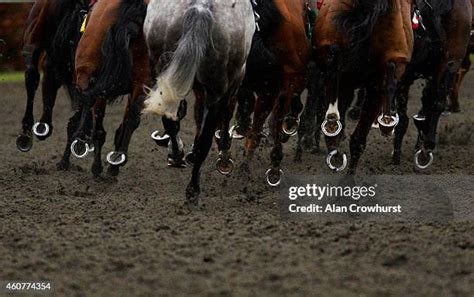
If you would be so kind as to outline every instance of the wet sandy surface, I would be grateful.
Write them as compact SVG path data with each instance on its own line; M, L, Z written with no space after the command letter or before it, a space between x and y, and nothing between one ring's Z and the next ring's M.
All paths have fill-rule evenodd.
M253 182L247 183L238 177L221 177L214 169L215 149L202 172L202 208L189 214L183 207L184 191L190 177L190 169L177 170L166 168L166 151L157 147L148 137L162 122L146 115L130 146L129 161L116 182L109 178L93 179L89 169L92 160L74 160L70 172L56 172L56 165L64 149L66 121L71 114L67 100L62 92L55 110L53 137L44 142L35 141L32 152L23 154L16 151L15 142L24 110L24 91L21 84L0 84L1 117L0 150L0 280L52 280L57 296L362 296L474 296L474 222L430 223L322 222L285 222L279 217L277 190L267 188L263 178L269 159L269 148L260 149L252 168ZM426 174L473 175L474 133L474 74L469 74L462 96L463 113L442 118L440 144L433 167ZM371 132L367 151L361 162L361 174L413 174L413 149L415 142L415 127L411 124L406 142L402 166L390 166L391 141L382 137L378 131ZM284 167L287 173L328 174L323 155L306 154L302 164L292 163L294 139L285 148ZM124 103L108 107L106 122L108 137L104 152L112 150L112 137L121 120ZM183 125L183 137L189 149L194 129L190 116ZM415 90L410 109L411 116L417 109L419 90ZM236 142L233 151L238 163L242 160L241 143Z

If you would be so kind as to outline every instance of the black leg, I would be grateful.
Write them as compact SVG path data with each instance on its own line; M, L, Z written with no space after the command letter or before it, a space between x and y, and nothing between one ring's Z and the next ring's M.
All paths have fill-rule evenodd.
M61 86L61 82L57 79L54 70L54 65L51 65L51 61L47 61L46 65L46 69L44 75L42 87L43 99L43 113L39 123L38 124L36 130L36 135L39 140L44 140L51 136L53 128L52 121L52 116L53 110L56 100L58 91Z
M106 100L99 100L94 107L94 128L92 136L92 140L95 148L94 153L94 159L91 171L94 177L99 177L103 170L102 161L101 157L102 149L106 139L106 132L103 126L103 120L105 115L106 105Z
M200 176L201 166L207 157L213 143L213 139L219 120L219 107L214 106L210 109L206 108L204 112L204 124L199 135L196 140L193 151L194 157L194 165L192 171L192 177L190 182L187 187L186 192L187 203L194 205L198 205L200 190Z
M33 116L34 100L36 91L39 85L40 78L40 74L38 69L39 59L41 53L41 49L35 49L31 51L24 54L25 62L26 66L25 77L25 85L27 92L27 101L25 113L22 122L22 130L20 134L17 139L17 147L20 151L25 152L29 151L32 146L32 129L34 120Z

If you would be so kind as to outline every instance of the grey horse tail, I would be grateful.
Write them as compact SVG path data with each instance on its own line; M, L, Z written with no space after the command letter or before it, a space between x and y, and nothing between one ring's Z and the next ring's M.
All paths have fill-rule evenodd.
M214 17L209 7L206 3L198 2L187 10L184 16L183 27L183 33L180 39L176 50L163 76L168 78L171 85L179 97L183 99L192 89L197 72L208 49L212 44L212 30L214 23Z

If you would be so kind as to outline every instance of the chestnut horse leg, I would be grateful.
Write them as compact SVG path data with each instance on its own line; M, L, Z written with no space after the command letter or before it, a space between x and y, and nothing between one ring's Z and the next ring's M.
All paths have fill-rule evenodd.
M56 77L54 70L54 64L53 66L48 58L46 61L46 66L44 74L42 87L43 99L43 113L39 123L35 124L34 128L34 132L38 139L39 140L44 140L51 136L53 128L52 121L52 116L53 110L56 100L58 91L62 84Z
M26 110L22 122L22 131L18 137L16 143L18 150L22 152L28 152L32 147L32 129L34 121L33 113L35 93L39 85L40 78L40 74L38 68L40 56L43 50L38 47L33 47L24 53L24 58L26 66L25 77L25 82L27 93L27 101Z
M253 158L255 150L258 146L261 140L263 127L273 108L275 102L275 98L278 96L279 88L278 86L272 86L270 87L258 92L253 119L253 122L250 130L247 134L245 145L245 149L246 159L242 165L244 169L248 172L248 167L250 162Z
M281 163L283 159L283 148L282 144L283 136L283 126L284 118L289 112L293 99L301 94L305 87L306 80L305 73L288 73L284 75L284 83L283 85L285 92L278 100L274 106L273 126L271 125L273 136L274 134L274 145L271 154L271 167L267 170L266 175L268 184L272 186L279 186L284 171L281 168Z

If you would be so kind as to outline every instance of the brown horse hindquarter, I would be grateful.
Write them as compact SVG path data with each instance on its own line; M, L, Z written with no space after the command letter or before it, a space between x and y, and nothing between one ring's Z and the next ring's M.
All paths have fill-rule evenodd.
M75 75L77 87L83 91L87 89L89 85L89 81L96 71L99 69L101 61L101 51L102 45L106 37L107 33L117 20L118 12L122 0L110 0L106 1L98 1L87 19L95 21L88 21L86 29L78 45L76 56L76 73Z

